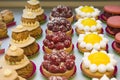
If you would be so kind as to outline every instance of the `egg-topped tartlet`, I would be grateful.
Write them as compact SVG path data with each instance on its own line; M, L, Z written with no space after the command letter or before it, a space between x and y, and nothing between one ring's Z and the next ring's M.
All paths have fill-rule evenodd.
M95 20L95 18L82 18L84 19L80 19L75 23L76 29L77 34L84 34L86 32L96 32L100 34L101 33L103 33L102 24L103 23L99 20Z
M77 8L75 8L76 16L77 21L78 19L87 17L92 18L96 18L97 20L100 13L100 10L96 8L95 8L92 6L80 6Z
M101 78L104 74L108 76L110 78L114 76L115 76L115 75L117 71L117 65L116 67L117 61L114 59L113 54L107 54L107 52L105 51L98 51L94 50L90 53L88 52L84 53L84 56L82 60L81 67L82 72L87 76L93 78Z
M108 39L103 36L102 34L94 33L86 33L84 34L80 34L78 40L77 46L79 50L79 51L83 53L84 52L91 52L93 49L98 50L106 50L107 52L108 48L108 44L107 46L108 42Z

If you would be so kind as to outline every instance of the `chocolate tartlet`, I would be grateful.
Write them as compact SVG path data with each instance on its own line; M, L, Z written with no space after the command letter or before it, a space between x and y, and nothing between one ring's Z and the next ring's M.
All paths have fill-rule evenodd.
M1 68L0 71L1 72L0 75L0 79L3 80L27 80L19 76L18 75L16 71L12 69L5 68Z
M60 50L64 50L69 53L73 50L72 40L70 36L68 36L63 32L58 31L60 32L56 32L52 34L47 34L45 39L43 41L43 45L44 43L43 48L43 49L45 53L50 53L55 50L59 51Z
M14 45L23 49L24 50L24 54L27 56L31 56L35 54L39 51L39 45L38 45L33 37L30 37L29 32L24 28L22 27L24 26L18 25L16 28L12 29L12 38L10 42L10 45Z
M44 13L44 9L41 8L40 3L38 0L30 0L28 1L27 2L27 3L25 7L24 11L29 11L36 14L37 18L37 22L38 20L41 24L42 23L46 21L46 15Z
M62 31L60 32L65 32L66 34L71 36L72 34L72 30L71 23L64 18L55 18L51 20L50 20L47 25L47 28L46 33L49 34L55 32Z
M7 28L5 23L0 21L0 39L8 37L7 32Z
M3 56L0 60L0 64L1 66L10 68L16 70L16 71L18 74L19 75L22 77L26 78L27 80L29 78L35 73L36 67L34 63L29 61L29 59L23 54L24 52L24 50L13 45L11 46L10 46L6 52L5 56Z
M22 18L21 19L21 23L29 32L30 36L31 36L35 38L37 38L41 36L42 32L42 30L39 23L36 19L36 15L34 13L30 12L23 12Z
M68 78L69 78L73 75L74 75L76 71L75 62L75 56L72 54L68 54L64 51L55 51L57 52L53 52L50 54L45 54L44 56L44 60L41 65L40 69L42 74L46 77L55 76L62 76Z
M74 15L73 17L72 9L70 7L61 5L56 6L58 7L53 8L51 13L50 14L50 19L57 17L63 17L67 19L71 24L73 21Z
M6 24L10 23L14 21L14 16L12 11L8 10L4 10L0 12L2 16L2 21L6 23Z

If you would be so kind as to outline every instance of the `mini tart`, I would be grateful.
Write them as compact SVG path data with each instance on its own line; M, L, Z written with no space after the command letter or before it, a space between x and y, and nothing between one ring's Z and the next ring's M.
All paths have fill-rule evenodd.
M100 10L97 10L99 9L92 7L94 6L81 6L75 9L76 15L76 20L78 20L78 19L87 17L92 18L98 19L99 13L100 15Z
M12 30L12 38L10 42L10 45L14 45L19 47L23 49L24 50L24 54L27 56L31 56L35 54L39 51L39 45L38 45L33 37L30 37L29 33L26 29L21 26L19 26L15 28Z
M88 52L84 53L84 56L82 60L81 67L82 72L87 76L91 78L94 78L92 77L97 78L101 78L104 74L108 76L110 78L116 75L117 70L116 63L117 65L117 61L114 59L112 54L107 54L106 51L98 51L94 50L90 53Z
M0 12L2 16L2 21L6 23L7 24L12 23L10 22L14 22L14 16L12 11L8 10L4 10Z
M92 33L87 33L83 34L80 34L78 40L77 46L79 50L79 51L83 53L84 52L91 52L93 49L100 50L98 51L102 50L106 50L107 52L108 48L108 39L103 36L102 34Z
M118 80L115 78L111 78L111 79L105 75L103 75L100 79L96 78L92 78L92 80Z
M69 53L73 50L72 40L70 36L67 35L63 32L58 31L60 32L56 32L52 34L47 34L45 39L43 41L43 49L45 53L51 53L53 51L57 51L64 50Z
M101 21L99 20L95 20L95 18L82 18L84 19L80 19L75 23L76 29L75 29L78 35L79 34L84 34L86 32L97 32L99 34L103 32L102 27Z
M27 12L29 11L33 13L35 13L37 18L36 17L37 21L39 21L41 23L46 21L46 15L44 13L44 8L43 10L40 6L40 2L37 0L29 0L28 2L27 0L27 5L25 7L24 11L28 11Z
M50 14L50 19L52 19L56 17L63 17L66 18L71 24L73 22L74 18L71 8L67 6L59 5L57 7L53 8L51 13Z
M6 55L5 53L5 57L4 55L0 60L0 64L1 66L10 68L16 70L16 71L18 74L19 75L22 77L26 78L27 80L29 78L35 73L36 67L34 63L29 61L29 60L23 53L25 52L23 50L15 46L10 46L8 49ZM21 57L22 55L22 59ZM16 58L13 58L14 57Z
M112 44L112 48L119 54L120 54L120 40L119 35L120 37L120 32L115 35L115 39Z
M64 77L69 78L75 74L76 70L75 61L74 63L75 59L75 56L72 54L68 54L64 51L56 51L58 52L53 52L50 54L48 54L44 55L44 60L41 65L40 68L41 73L46 77L49 78L51 76L60 76Z
M7 79L12 80L27 80L19 76L18 75L16 71L12 69L7 68L3 67L5 68L0 69L0 73L1 71L0 75L0 79L3 80L9 80Z
M0 22L0 39L8 37L7 32L6 24L4 22Z
M50 20L47 25L46 33L48 34L52 34L51 33L60 31L64 32L68 35L71 36L73 32L72 29L71 23L64 18L55 18L51 20Z
M67 78L60 76L50 76L48 80L59 80L57 79L64 80L69 80Z

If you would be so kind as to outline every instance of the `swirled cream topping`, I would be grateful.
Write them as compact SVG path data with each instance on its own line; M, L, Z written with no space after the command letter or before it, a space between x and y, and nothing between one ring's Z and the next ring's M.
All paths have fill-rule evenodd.
M36 18L36 14L35 14L31 12L23 12L23 13L22 17L25 18L35 19Z
M111 78L111 79L105 75L102 75L104 76L99 79L97 78L92 78L92 80L118 80L115 78Z
M13 45L11 47L10 45L10 50L15 51L17 50L17 47Z
M31 0L27 1L27 2L32 5L36 5L40 3L39 2L38 0Z
M7 77L11 75L12 73L13 72L9 69L5 69L3 74L4 74L5 77Z
M91 33L88 32L84 34L80 34L78 40L78 42L79 46L88 50L97 49L95 50L100 50L102 48L106 48L106 46L108 43L108 39L103 36L105 35L96 33L95 32Z
M94 32L98 30L102 29L102 22L99 20L95 20L95 18L82 18L84 19L79 19L75 24L76 28L77 26L79 30L82 30L86 32Z
M100 14L100 10L97 10L99 9L92 7L94 6L81 6L75 9L76 14L82 17L82 18L87 17L94 17L94 18L98 16Z
M107 52L105 51L98 51L94 50L90 53L91 52L86 52L85 51L84 56L82 60L83 64L85 67L86 68L87 68L92 72L94 72L92 73L99 71L97 72L104 73L108 71L113 71L115 66L116 66L117 62L114 58L113 54L107 54Z

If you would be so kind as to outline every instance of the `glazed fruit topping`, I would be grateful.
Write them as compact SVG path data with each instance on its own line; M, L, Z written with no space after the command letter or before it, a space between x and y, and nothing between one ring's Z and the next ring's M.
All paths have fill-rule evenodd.
M67 20L64 18L57 17L59 18L55 18L48 22L48 25L47 23L48 30L50 30L54 32L63 31L61 32L66 32L70 30L71 28L71 23Z
M50 49L54 49L59 50L70 47L70 46L72 42L72 40L70 36L67 36L64 32L58 31L60 32L56 32L52 34L48 34L46 35L46 39L43 40L44 47L45 46L46 46Z
M48 80L69 80L67 78L59 76L51 76L51 78L50 76Z
M67 71L67 70L71 70L75 65L75 56L72 54L68 54L64 51L58 51L54 52L50 54L45 54L44 56L44 60L42 64L45 69L52 73L63 73Z
M56 17L60 17L69 18L73 15L72 10L70 7L61 5L58 5L58 6L52 9L51 16Z

